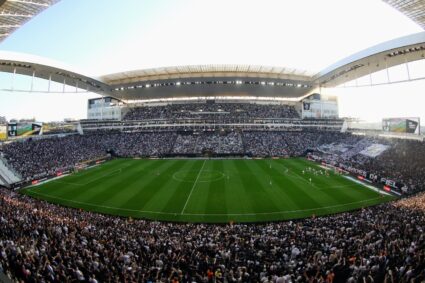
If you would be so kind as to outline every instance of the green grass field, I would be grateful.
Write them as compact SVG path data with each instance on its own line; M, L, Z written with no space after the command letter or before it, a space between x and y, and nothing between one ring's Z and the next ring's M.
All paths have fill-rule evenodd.
M380 194L331 171L329 176L302 171L309 167L319 170L326 171L307 159L296 159L264 159L252 160L244 159L222 160L164 160L148 160L118 159L110 161L99 166L39 185L24 189L23 193L58 204L103 213L130 217L169 221L204 222L226 223L231 222L254 222L284 220L329 214L356 209L389 201L393 197Z

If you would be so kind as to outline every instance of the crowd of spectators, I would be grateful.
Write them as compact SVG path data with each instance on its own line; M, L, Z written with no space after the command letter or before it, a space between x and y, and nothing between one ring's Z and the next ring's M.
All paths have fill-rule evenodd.
M30 139L19 141L4 145L0 149L4 158L6 158L8 162L21 176L24 180L28 180L42 177L54 174L59 171L63 171L71 169L78 163L104 157L110 152L122 157L147 156L158 156L170 152L175 137L175 133L162 133L160 132L150 133L99 132L85 135L70 135L63 137L56 137L40 139Z
M197 136L196 136L191 133L186 133L188 134L179 134L177 137L173 147L172 153L179 154L185 154L194 153L197 139Z
M183 133L171 132L131 132L109 131L95 131L84 135L77 134L60 137L55 137L39 139L30 139L19 141L4 145L0 149L2 154L12 168L19 173L24 180L28 180L53 175L59 171L64 171L74 168L78 163L105 157L108 153L121 157L153 157L169 155L200 154L207 152L214 154L261 156L298 156L304 154L306 150L318 146L322 136L332 135L333 138L345 136L343 134L310 132L275 132L271 131L245 132L240 131L192 132Z
M164 223L107 216L58 206L7 190L0 188L0 271L19 282L235 282L330 282L423 282L425 278L425 239L423 230L425 226L425 194L353 212L324 217L267 224L240 224L218 225Z
M342 163L361 169L373 174L393 180L406 186L407 193L411 194L425 190L425 142L414 140L381 138L370 136L372 137L357 136L348 134L342 138L331 140L321 140L321 146L316 149L323 151L321 153L325 159ZM374 144L382 145L387 148L375 157L371 157L363 154L361 151Z
M58 170L66 170L72 168L77 162L97 158L105 155L105 151L96 145L96 141L92 139L88 139L78 135L73 135L61 138L56 137L37 140L30 139L23 141L13 142L2 147L3 156L8 160L9 165L19 172L24 179L31 178L39 178L43 176L52 174Z
M201 132L197 137L196 143L194 151L196 154L200 154L206 151L209 151L218 154L243 154L244 152L241 135L237 132L232 132L228 133L224 132L213 133L205 132Z
M246 150L246 152L253 156L275 156L279 157L284 156L288 157L305 155L307 150L314 149L323 142L329 139L328 135L337 140L345 137L345 134L324 132L325 133L315 132L275 132L271 131L267 132L262 131L250 132L243 132L243 139Z
M390 145L389 149L385 151L380 155L375 158L359 159L353 159L353 163L361 165L376 174L390 178L406 185L411 193L417 192L425 189L425 143L420 141L404 140L393 140Z
M150 157L192 154L200 155L206 153L258 157L302 156L308 151L320 151L328 159L350 165L366 171L398 182L406 185L411 193L424 189L425 179L425 143L419 141L387 139L352 135L348 133L326 132L239 131L193 132L180 133L176 132L131 132L109 131L96 131L84 135L70 135L63 137L54 137L42 139L30 139L3 145L0 149L2 156L7 160L9 165L22 176L24 180L29 180L55 174L56 172L72 169L77 163L104 157L109 153L122 157ZM389 148L375 157L371 157L361 154L361 150L375 143L383 144Z
M73 135L40 139L30 139L14 142L3 146L0 150L11 166L20 173L24 180L43 177L47 175L51 175L58 171L63 171L73 168L77 163L104 157L109 152L121 157L163 156L169 154L201 154L207 150L215 154L232 154L239 155L248 154L256 156L277 156L298 155L302 153L307 146L311 146L312 139L309 133L285 133L263 132L250 133L230 132L203 132L180 134L173 132L134 132L104 131L96 131L85 135ZM303 142L296 142L303 135ZM284 141L288 140L292 141L289 145Z
M271 132L267 133L263 132L245 132L243 136L244 136L244 144L247 153L253 156L288 156L287 146L286 142L284 138L284 133L276 132Z
M114 217L57 206L0 188L0 271L17 281L32 282L271 282L392 282L425 282L425 194L421 193L390 203L332 216L277 223L246 225L242 224L214 225L163 223ZM21 141L3 145L0 150L11 166L29 179L75 166L78 162L103 157L107 151L122 157L157 156L168 154L200 153L209 150L219 153L237 153L241 151L256 156L299 156L310 150L317 152L321 149L324 156L406 184L411 194L425 190L425 143L417 141L355 136L348 133L324 132L282 132L264 131L204 132L200 133L96 131L88 134ZM362 150L375 143L386 145L387 149L374 158L361 154Z
M223 136L220 140L220 152L226 154L239 153L243 153L245 152L243 146L242 136L238 133L236 132L232 132L228 134Z
M129 110L123 120L140 120L163 119L180 119L184 118L189 119L213 119L218 120L222 119L253 118L301 118L293 106L285 105L267 105L248 103L192 103L186 104L171 104L163 106L150 106L136 107Z

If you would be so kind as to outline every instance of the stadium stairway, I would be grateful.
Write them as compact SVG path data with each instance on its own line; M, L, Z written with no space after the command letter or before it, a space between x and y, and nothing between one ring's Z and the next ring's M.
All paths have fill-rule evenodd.
M0 183L4 183L2 185L6 187L10 187L13 184L21 181L22 179L16 172L8 167L6 162L1 156L0 159Z

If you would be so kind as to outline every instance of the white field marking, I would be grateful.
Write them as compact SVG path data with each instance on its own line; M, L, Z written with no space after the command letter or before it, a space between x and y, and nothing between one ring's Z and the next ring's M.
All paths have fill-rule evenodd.
M381 197L374 198L353 202L342 204L322 207L300 210L282 211L270 212L248 213L215 213L211 214L191 213L182 213L178 215L197 216L247 216L266 215L287 214L300 212L313 211L332 208L348 206L349 205L363 203L376 200L383 198ZM121 211L125 211L143 213L149 214L168 215L172 215L176 216L178 213L168 212L153 211L143 210L129 209L123 208L100 205L77 201L66 199L45 194L41 194L32 190L30 194L33 194L46 197L51 199L55 199L65 201L71 203L80 204L95 207L110 209Z
M49 179L45 180L33 185L32 184L24 188L26 189L36 187L47 183L50 182L54 181L59 182L58 180L62 178L71 175L69 174L64 174L60 176L59 176Z
M120 174L118 173L122 173L122 169L123 169L130 166L125 166L127 167L123 167L110 172L110 173L105 174L93 179L92 179L85 183L66 182L62 181L54 180L51 182L58 183L66 184L70 185L83 186L87 185L102 178L110 176Z
M305 179L301 176L294 172L289 170L289 168L282 164L280 165L285 168L289 174L287 175L291 175L294 176L310 185L311 186L317 189L321 190L321 188L320 188L313 184L315 183L309 182L309 181Z
M188 196L184 206L180 214L183 214L185 210L191 196L196 185L203 168L206 162L206 160L204 160L203 164L200 170L199 171L196 179Z
M82 186L82 184L68 182L58 181L60 179L73 174L74 173L69 173L59 176L55 177L38 183L34 185L31 185L24 188L30 188L38 186L51 182L67 184L72 185L78 185ZM86 172L89 173L92 171L88 172L91 169L99 169L101 164L95 164L95 165L85 168L83 172L76 173L77 176L77 173L79 177L86 175Z
M77 186L83 186L84 184L77 183L71 182L66 182L58 180L53 180L52 182L60 184L72 185Z
M221 175L213 179L209 180L201 181L203 180L198 181L198 183L207 182L213 182L218 181L222 179L226 176L223 172L215 170L206 170L203 172L216 172L220 174ZM191 183L193 181L181 179L177 177L176 178L176 174L180 173L181 172L191 172L194 170L181 170L183 171L178 171L173 174L172 177L174 179L177 181L182 182L187 182Z
M380 190L373 186L369 185L357 180L350 176L342 176L345 178L353 182L363 186L380 194L386 194L384 195L392 196L392 195L386 192Z
M95 170L93 169L100 169L102 164L94 164L96 165L89 166L77 172L76 171L76 175L83 176L93 171ZM94 170L91 170L92 169Z
M306 182L312 186L320 190L322 190L322 189L318 187L312 183L311 183L305 179L300 175L297 174L297 173L290 171L289 171L293 176L297 177L297 178ZM323 189L333 189L340 188L350 187L357 186L354 184L350 184L352 185L341 185L333 186L327 187L329 186L324 187ZM281 164L286 170L290 170L287 167ZM331 169L324 167L324 169L331 170ZM323 167L321 166L319 165L319 167ZM320 176L315 176L318 177Z
M90 180L87 182L83 184L86 185L87 185L102 178L115 175L122 173L122 169L124 168L121 168L117 169L111 172L100 176Z
M303 178L302 177L302 176L295 173L289 172L292 173L293 177L295 177L303 181L304 181L310 185L320 190L325 189L335 189L339 188L352 187L356 186L356 184L344 185L330 186L326 186L322 188L317 187L314 183L310 183L310 182Z
M354 187L358 185L356 184L349 184L347 185L342 185L327 187L326 188L332 189L341 188Z
M317 165L323 169L330 171L334 171L334 170L328 167L321 165Z

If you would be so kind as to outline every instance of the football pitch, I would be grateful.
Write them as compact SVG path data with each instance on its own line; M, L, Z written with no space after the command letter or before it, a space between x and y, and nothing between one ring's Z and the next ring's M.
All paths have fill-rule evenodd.
M77 173L22 190L25 194L57 204L102 213L128 217L167 221L222 223L237 222L255 222L285 220L330 214L357 209L391 200L393 197L381 194L354 181L331 171L327 171L316 164L300 157L290 159L152 159L116 159Z

